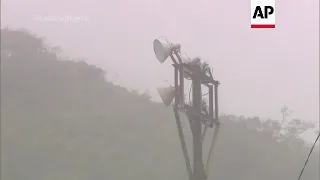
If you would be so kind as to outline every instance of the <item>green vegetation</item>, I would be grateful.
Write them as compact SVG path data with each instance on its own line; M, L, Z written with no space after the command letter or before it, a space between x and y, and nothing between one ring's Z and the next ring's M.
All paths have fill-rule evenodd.
M8 180L124 180L162 180L166 179L185 180L187 175L178 137L172 109L165 107L161 104L150 101L148 95L129 91L122 87L117 86L105 80L105 72L97 67L89 65L84 62L66 61L60 58L56 48L51 48L44 44L43 40L24 31L1 29L1 158L1 180ZM251 118L237 117L230 115L221 116L222 125L216 147L209 179L220 180L296 180L310 148L297 136L310 127L299 120L292 121L287 133L278 137L274 136L279 130L279 124L272 120L261 122L258 117ZM313 151L313 153L301 180L319 180L319 149ZM185 132L190 130L186 120L184 121Z

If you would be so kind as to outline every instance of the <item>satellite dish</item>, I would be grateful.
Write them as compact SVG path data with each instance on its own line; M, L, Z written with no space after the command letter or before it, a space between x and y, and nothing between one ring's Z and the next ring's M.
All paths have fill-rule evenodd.
M192 58L190 64L195 65L200 67L201 65L201 59L198 57L194 57L196 58Z
M180 56L180 57L182 61L182 63L183 63L187 64L191 62L191 58L186 55L187 54L183 54L181 55Z
M180 49L180 45L178 44L172 44L164 40L155 39L153 45L155 54L160 63L166 62L164 61L171 55L174 50L179 49Z
M182 61L182 63L189 64L191 63L192 59L185 54L184 54L180 56ZM184 74L183 72L184 78L189 79L190 79L190 76L188 75L192 74L192 72L185 68L184 69Z
M157 88L157 90L163 102L166 106L169 106L173 100L175 96L175 88L171 86L167 87L161 87Z

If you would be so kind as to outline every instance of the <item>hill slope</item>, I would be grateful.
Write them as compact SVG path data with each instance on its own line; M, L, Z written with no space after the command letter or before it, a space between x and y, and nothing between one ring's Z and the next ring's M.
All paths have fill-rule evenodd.
M161 104L150 101L148 96L139 94L105 81L105 72L97 67L81 62L58 60L57 55L51 47L46 47L42 40L26 32L6 29L1 29L1 50L8 53L1 53L1 180L49 180L64 179L68 180L107 179L113 180L186 179L186 172L174 121L174 117L170 108L166 108ZM212 166L211 179L246 180L291 180L296 178L309 149L296 137L299 127L282 137L282 141L278 142L273 134L279 128L278 124L271 121L262 123L258 118L238 118L230 115L221 117L222 127L215 153L215 160ZM303 177L304 180L312 180L319 179L319 151L315 151ZM188 131L188 123L184 122L185 131Z

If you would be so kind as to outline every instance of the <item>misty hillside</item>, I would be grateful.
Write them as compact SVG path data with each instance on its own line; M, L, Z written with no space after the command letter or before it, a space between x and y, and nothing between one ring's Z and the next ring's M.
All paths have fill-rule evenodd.
M147 94L132 92L104 80L107 73L95 66L82 62L67 60L63 60L56 49L47 46L43 39L23 31L1 29L1 180L149 180L159 180L170 179L183 180L188 179L172 110L159 103L152 102ZM220 180L293 180L297 178L310 148L298 136L311 126L297 119L292 121L287 128L287 132L278 137L274 136L279 130L279 124L275 121L270 120L262 122L258 117L248 118L225 115L221 117L222 125L216 147L209 179ZM301 180L319 180L319 150L315 150L308 164ZM185 132L189 131L187 122L184 123Z

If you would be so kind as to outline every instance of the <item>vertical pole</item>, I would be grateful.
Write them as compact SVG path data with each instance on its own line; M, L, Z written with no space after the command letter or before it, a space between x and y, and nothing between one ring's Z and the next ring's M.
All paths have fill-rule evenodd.
M219 113L218 109L219 111L218 106L218 87L219 83L215 83L217 84L214 84L215 92L214 90L215 96L215 120L218 121L219 117Z
M178 65L179 72L180 84L179 82L180 87L178 91L180 95L180 107L183 108L184 106L184 75L182 63L182 60L177 50L174 50L174 54L175 54L179 61ZM173 55L171 55L171 58L173 58Z
M215 118L213 116L213 86L211 85L209 85L209 113L211 118Z
M203 161L202 152L202 130L201 115L200 117L201 112L202 96L201 85L201 81L199 77L195 75L192 79L193 86L193 109L195 113L193 117L193 127L194 131L193 136L193 180L202 180L205 178Z
M178 94L179 90L178 90L179 88L179 77L178 79L179 72L177 67L175 66L174 65L174 70L175 86L175 107L177 108L179 104L179 92Z
M181 98L180 101L180 107L183 108L184 106L185 99L184 98L184 77L183 66L181 66L179 67L179 71L180 75L179 73L180 83L180 89L179 93ZM179 65L181 65L180 63Z

